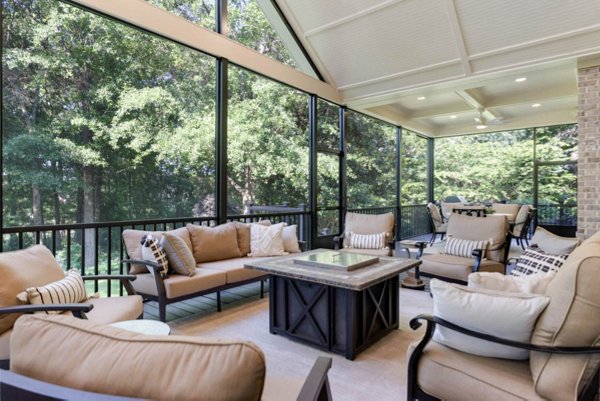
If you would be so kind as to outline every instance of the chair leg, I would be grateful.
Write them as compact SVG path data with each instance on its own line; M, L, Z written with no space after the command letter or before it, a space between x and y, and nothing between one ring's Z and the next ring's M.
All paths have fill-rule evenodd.
M443 241L445 237L445 233L442 233L441 236L441 241Z
M525 250L525 242L522 240L521 239L520 244L522 249Z
M159 303L159 317L160 321L165 322L166 322L166 303L160 302Z
M217 299L217 308L218 312L221 312L221 296L220 291L217 291L216 295Z
M529 241L525 236L524 240L526 243L527 247L529 247Z
M434 234L433 232L430 240L429 243L432 244L434 243L436 237L436 233L434 231Z
M264 280L260 280L260 298L263 299L264 297Z

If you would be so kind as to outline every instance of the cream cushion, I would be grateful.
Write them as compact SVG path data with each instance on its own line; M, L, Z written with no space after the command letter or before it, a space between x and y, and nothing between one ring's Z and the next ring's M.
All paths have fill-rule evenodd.
M458 351L435 342L429 342L419 362L417 378L419 387L429 394L447 401L463 401L467 400L488 401L539 401L546 400L535 393L532 380L527 361L520 361L482 357ZM410 344L408 351L409 358L417 344Z
M555 272L541 273L522 276L518 276L504 275L500 273L479 272L477 273L471 273L468 277L468 287L476 289L484 289L507 292L541 294L545 294L547 286L556 274Z
M297 231L297 225L292 225L283 227L282 235L284 247L284 251L288 253L297 253L301 252L298 242Z
M12 333L12 329L10 329L0 334L0 360L5 360L10 358L10 338Z
M231 222L213 227L200 226L191 224L187 225L190 235L192 243L192 249L196 263L240 257L241 253L238 247L237 232L235 224Z
M65 276L64 272L58 264L52 253L44 245L36 245L23 250L0 253L0 307L14 306L18 304L17 295L28 288L42 286L63 279ZM0 334L11 328L13 324L20 315L18 314L6 314L0 316Z
M573 251L548 286L546 294L551 300L549 306L540 317L535 327L531 340L533 344L552 346L583 346L600 345L600 232L598 232ZM542 396L559 401L574 400L580 390L579 383L586 374L591 364L598 361L591 361L590 356L580 355L567 355L532 352L530 361L531 371L534 378L536 391Z
M485 240L489 241L485 256L488 259L503 263L504 259L504 248L508 231L508 220L503 216L497 216L477 217L454 213L448 224L447 235L451 237L476 241Z
M531 206L527 205L523 205L519 210L514 221L514 225L512 235L516 237L520 236L525 224L531 209Z
M195 273L191 278L186 275L173 274L163 280L167 298L173 298L191 294L211 289L220 286L225 285L227 281L227 277L226 272L217 270L212 270L200 268L196 268ZM158 296L156 283L154 278L150 273L138 275L136 280L131 284L138 293Z
M87 294L85 284L79 272L75 269L71 269L66 273L64 278L55 282L50 283L44 286L32 287L28 288L24 291L18 294L17 297L21 303L36 305L61 304L78 303L86 301L89 298ZM59 314L63 312L59 311L48 311L42 313L51 314Z
M580 243L580 239L576 238L562 237L554 234L542 227L538 226L531 240L531 244L536 244L539 248L548 253L555 254L570 254Z
M251 224L260 224L266 226L271 226L271 220L261 220L255 223L245 223L237 221L232 222L236 228L237 239L238 243L238 247L242 256L246 256L250 251L250 228Z
M495 213L499 213L506 214L509 221L514 222L517 218L517 216L521 207L519 204L511 204L493 203L492 208Z
M510 340L528 343L534 326L539 315L548 304L550 298L543 296L499 292L480 289L478 290L433 279L430 284L434 304L433 311L435 316L468 329ZM525 360L529 358L529 351L494 343L468 336L439 325L434 332L433 340L456 349L473 354L488 357Z
M122 236L129 258L135 260L142 260L141 240L144 235L149 234L153 235L159 242L162 238L164 231L149 231L128 229L123 231ZM190 235L186 227L182 227L180 228L168 231L172 234L179 236L188 245L190 249L192 248ZM144 264L131 264L129 274L136 274L145 273L149 271Z
M92 392L150 399L171 400L229 400L234 401L259 400L263 389L265 377L265 358L261 350L250 342L222 340L207 340L196 337L182 336L148 336L66 316L43 316L32 315L22 317L15 325L11 346L11 370L25 376L51 383ZM40 361L56 361L56 363L40 363Z
M165 232L160 242L160 245L167 257L169 266L172 270L179 274L191 276L195 274L196 263L191 249L182 238L169 232Z
M475 258L466 258L458 256L442 254L428 254L421 257L422 264L419 271L426 273L445 277L464 282L467 282L469 274L473 273L473 269L475 262ZM478 271L485 272L493 272L504 273L505 268L504 264L490 260L482 260Z
M375 234L385 232L387 235L386 241L391 239L392 232L394 227L394 216L392 212L376 215L347 212L345 216L345 232L351 232L361 234ZM346 239L344 239L344 247L348 247L350 245Z
M214 270L226 273L226 283L229 284L256 278L259 277L266 277L268 274L258 271L244 268L244 264L263 260L269 258L263 257L246 257L242 258L229 259L220 261L206 262L198 264L198 269Z
M258 224L252 224L250 228L251 234L251 252L247 255L252 257L267 256L279 256L287 254L284 249L283 234L284 223L279 223L269 226L265 226Z

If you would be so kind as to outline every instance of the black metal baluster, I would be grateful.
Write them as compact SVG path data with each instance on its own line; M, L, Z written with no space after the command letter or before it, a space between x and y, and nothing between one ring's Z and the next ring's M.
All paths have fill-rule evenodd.
M111 276L111 270L112 248L112 227L108 227L108 235L107 240L108 238L107 249L107 274ZM112 287L112 280L108 280L107 283L108 283L107 294L108 297L111 297Z
M97 275L99 274L99 229L97 226L94 230L95 234L94 243L95 252L94 257L94 274ZM94 292L98 292L98 282L96 279L94 282Z
M56 255L57 240L56 238L57 232L56 230L52 230L51 233L51 248L53 255Z
M120 249L119 270L119 274L124 274L124 265L122 261L124 258L123 237L122 235L125 227L121 226L120 229L119 245ZM119 291L119 295L123 297L123 286L122 282L120 282Z
M86 249L85 244L86 230L84 229L82 229L82 234L81 253L80 257L81 259L81 275L85 275L85 253Z
M18 234L18 243L19 249L23 249L23 234L24 233L20 232Z
M67 260L67 270L70 270L71 268L71 230L69 229L67 229L67 252L66 256Z

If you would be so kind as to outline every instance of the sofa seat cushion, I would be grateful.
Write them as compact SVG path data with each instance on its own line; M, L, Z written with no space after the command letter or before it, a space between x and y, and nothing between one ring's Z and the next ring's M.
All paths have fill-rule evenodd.
M226 272L217 270L196 268L194 276L190 277L183 275L173 274L164 279L164 282L167 298L174 298L187 295L198 292L203 291L226 284ZM154 277L150 274L139 274L136 280L132 282L134 288L138 293L158 296L157 290Z
M449 278L466 282L468 281L468 275L472 273L475 262L475 258L466 258L452 255L442 254L431 254L421 256L422 265L420 267L421 272ZM497 272L504 273L504 265L492 260L482 260L479 269L482 272Z
M93 305L94 307L90 312L86 313L88 319L96 323L107 324L128 320L133 320L138 318L143 312L143 308L142 297L138 295L133 295L131 296L127 296L104 298L91 298L85 302Z
M419 386L424 392L446 401L461 400L495 401L500 400L506 401L539 400L545 400L537 395L534 389L528 361L519 361L494 358L482 357L458 351L434 342L430 342L425 349L419 363L417 378ZM411 355L417 345L412 343L408 350L407 357Z
M203 263L197 265L197 270L202 270L202 269L218 271L226 274L226 283L229 284L251 279L255 278L269 276L266 273L250 269L245 269L244 264L256 262L263 260L270 258L268 257L241 257L243 258L239 258Z
M10 329L0 334L0 360L10 359L10 339L12 331L12 329Z
M154 336L140 334L66 316L29 315L22 318L15 324L11 347L11 370L18 374L51 383L82 390L107 394L167 401L199 399L208 400L259 400L264 386L266 365L264 355L260 349L252 343L233 340L210 340L188 336ZM40 361L58 361L61 363L40 363Z
M375 256L388 256L389 250L388 248L380 249L369 249L349 248L345 248L340 250L340 252L346 252L353 253L370 255Z

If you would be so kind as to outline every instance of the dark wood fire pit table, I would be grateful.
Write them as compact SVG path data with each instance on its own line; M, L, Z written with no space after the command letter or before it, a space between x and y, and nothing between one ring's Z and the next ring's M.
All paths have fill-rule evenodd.
M332 252L329 250L319 249L307 252L257 261L245 265L246 268L269 273L269 329L272 334L279 334L342 355L351 360L359 353L399 326L399 274L418 266L422 262L403 258L379 257L379 262L351 271L343 271L322 267L302 265L294 262L296 258L321 252Z

